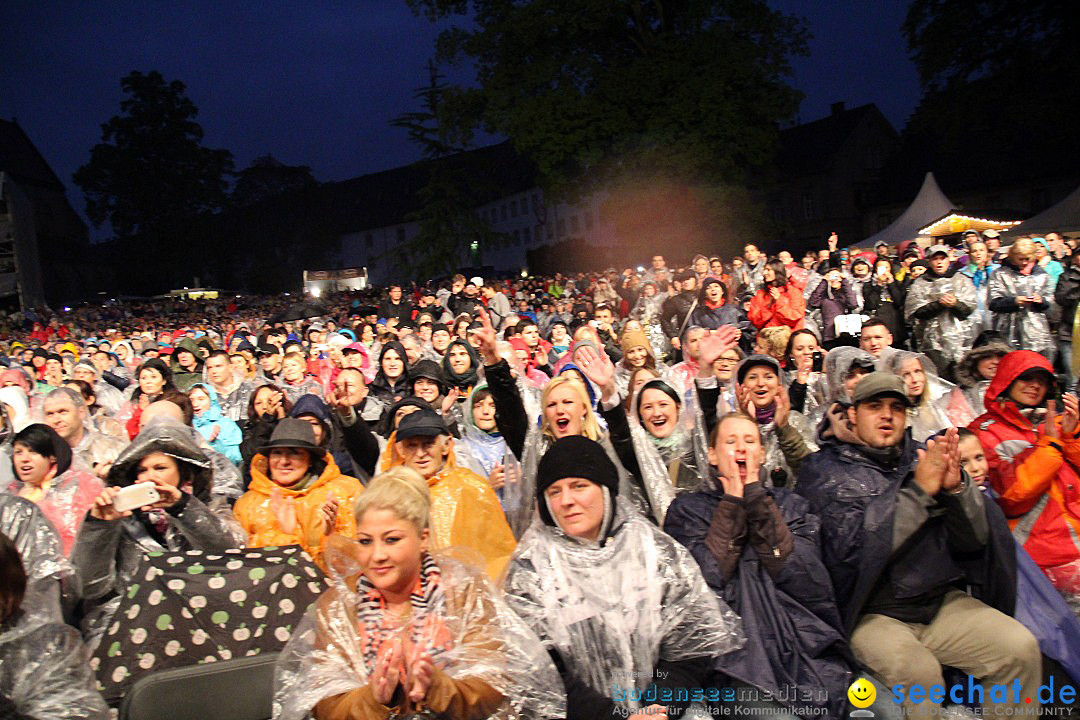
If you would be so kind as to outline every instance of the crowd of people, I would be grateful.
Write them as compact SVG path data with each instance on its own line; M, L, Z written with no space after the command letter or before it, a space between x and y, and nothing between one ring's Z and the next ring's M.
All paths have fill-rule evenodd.
M1073 334L1080 295L1080 254L1073 239L1005 237L991 230L861 249L844 247L835 233L818 252L769 256L750 244L736 257L652 258L648 267L504 279L464 278L335 294L316 307L287 297L112 302L53 313L12 313L0 326L0 717L105 718L109 712L91 654L127 632L123 601L154 576L147 563L164 553L202 574L202 559L250 548L300 546L328 585L299 627L276 637L275 718L652 718L708 716L730 702L776 717L845 717L854 706L847 689L857 680L877 690L876 715L993 712L1023 713L1076 700L1037 692L1044 680L1080 684L1080 403L1074 390ZM954 697L923 697L903 689L947 684L968 674L987 689L965 707Z

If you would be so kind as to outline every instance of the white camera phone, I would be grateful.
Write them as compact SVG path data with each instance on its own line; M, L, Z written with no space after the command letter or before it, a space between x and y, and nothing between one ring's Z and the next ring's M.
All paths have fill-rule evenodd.
M124 512L150 505L160 500L160 494L153 483L145 482L135 484L122 488L113 499L113 509L118 512Z

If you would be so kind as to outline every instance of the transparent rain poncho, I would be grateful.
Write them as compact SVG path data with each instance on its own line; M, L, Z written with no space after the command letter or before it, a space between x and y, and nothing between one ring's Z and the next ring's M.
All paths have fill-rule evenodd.
M508 602L549 649L557 652L571 675L581 678L592 689L608 697L614 687L647 689L659 660L677 662L694 658L715 658L741 647L745 641L740 618L708 587L695 561L683 546L617 500L610 530L602 544L578 540L538 520L523 537L507 571L504 586ZM619 703L630 712L641 707L627 692Z
M1001 333L1013 347L1035 351L1051 359L1056 345L1054 336L1050 329L1047 311L1026 305L1012 312L996 311L991 312L993 329ZM1038 266L1030 274L1024 275L1006 263L991 274L988 284L988 304L1000 299L1013 299L1017 297L1040 296L1047 302L1052 302L1051 277Z
M647 517L652 515L647 494L642 486L622 465L607 433L603 431L599 438L594 438L603 448L618 470L619 478L619 496L626 500L630 509L640 516ZM540 459L552 444L554 439L544 433L540 425L531 426L526 436L521 464L524 482L530 487L534 488ZM535 501L535 494L528 502L530 523Z
M379 649L396 638L426 647L440 676L433 684L451 681L462 689L473 717L544 720L565 717L565 695L559 675L540 642L480 571L439 552L423 560L421 595L414 594L412 616L406 621L392 621L381 609L378 592L363 580L356 554L357 543L337 536L327 552L332 587L314 604L281 653L275 672L274 717L278 720L302 720L321 700L364 689L369 683ZM419 708L401 696L390 717L429 718L448 717L421 703Z
M487 479L496 465L502 465L504 470L504 485L495 490L515 538L520 538L532 520L535 494L534 476L526 477L522 470L522 466L499 433L489 433L476 426L473 416L473 406L476 392L487 387L486 383L480 383L468 397L462 410L461 439L455 446L458 463Z
M45 398L46 403L56 400L69 402L75 406L77 415L81 416L83 435L78 445L72 448L74 455L86 469L95 470L100 466L107 466L112 464L129 443L99 431L81 394L69 388L63 387L51 391Z
M632 400L628 416L635 453L654 518L661 527L668 507L678 492L697 490L708 479L707 440L704 430L705 422L698 402L696 389L692 387L682 395L674 431L666 438L656 438L642 424L639 412L641 393L658 381L651 381L642 386Z
M122 392L102 379L100 371L91 362L83 361L76 364L76 368L88 370L94 374L94 380L92 387L97 404L105 410L107 414L111 416L120 413L126 401Z
M0 493L0 531L12 540L20 554L28 577L23 606L25 612L58 621L62 618L61 607L74 604L78 583L73 566L64 555L59 537L38 506L28 500L6 493Z
M973 337L976 317L975 312L978 302L974 285L966 275L955 271L952 275L934 278L928 272L915 280L908 288L904 308L905 321L912 325L920 347L936 349L951 362L958 362L971 345ZM955 294L958 303L970 309L971 313L962 319L950 311L943 311L927 318L915 318L914 314L918 309L938 300L948 293Z
M976 417L962 389L940 377L933 362L923 354L909 351L898 351L889 356L883 369L902 377L902 369L911 359L919 360L926 378L926 384L919 403L908 410L908 424L916 441L923 442L936 433L950 427L966 427Z
M38 615L24 613L16 621L0 625L0 695L12 703L16 714L3 717L61 720L106 720L111 717L108 707L97 689L87 650L75 629L61 623L44 619Z
M5 411L14 432L18 432L33 422L30 413L30 403L26 392L23 388L16 386L8 386L0 389L0 402L7 406Z

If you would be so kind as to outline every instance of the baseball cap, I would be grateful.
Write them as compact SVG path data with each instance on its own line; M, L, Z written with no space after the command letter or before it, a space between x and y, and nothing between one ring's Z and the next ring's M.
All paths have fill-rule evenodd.
M994 229L989 229L984 231L983 232L983 237L995 237L993 238L999 237L1000 233Z
M926 255L927 258L929 258L936 254L941 253L948 255L950 253L950 249L947 245L943 244L935 244L928 248Z
M348 344L341 349L343 353L353 352L362 353L366 353L367 350L365 346L358 342L354 342Z
M892 372L876 371L863 376L856 385L853 396L853 403L857 404L880 396L890 395L902 400L909 407L911 403L906 393L903 380Z

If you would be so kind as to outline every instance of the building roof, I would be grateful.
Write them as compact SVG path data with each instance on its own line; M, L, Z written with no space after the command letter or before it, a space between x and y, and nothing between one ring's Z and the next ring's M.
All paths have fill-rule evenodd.
M782 175L798 175L811 174L822 171L840 151L862 122L872 115L879 115L882 121L887 122L873 103L844 110L841 104L834 105L832 114L821 119L782 130L780 134L780 145L777 157L777 167Z
M922 229L934 222L948 215L954 210L955 206L942 192L932 172L926 172L923 183L916 197L905 211L888 226L872 236L857 243L855 247L872 247L880 241L894 247L902 242L916 238Z
M64 192L64 185L54 173L47 162L17 122L13 121L0 120L0 170L16 181L50 187Z
M386 227L406 222L406 217L423 205L418 193L428 184L432 163L450 163L452 172L478 171L473 176L483 178L484 185L475 189L477 206L536 187L537 173L533 164L515 152L509 140L498 144L479 148L432 161L425 161L323 185L321 190L334 208L334 213L344 232Z
M1013 235L1020 234L1039 234L1051 232L1070 232L1080 230L1080 187L1077 187L1074 191L1058 203L1017 225L1011 231Z

